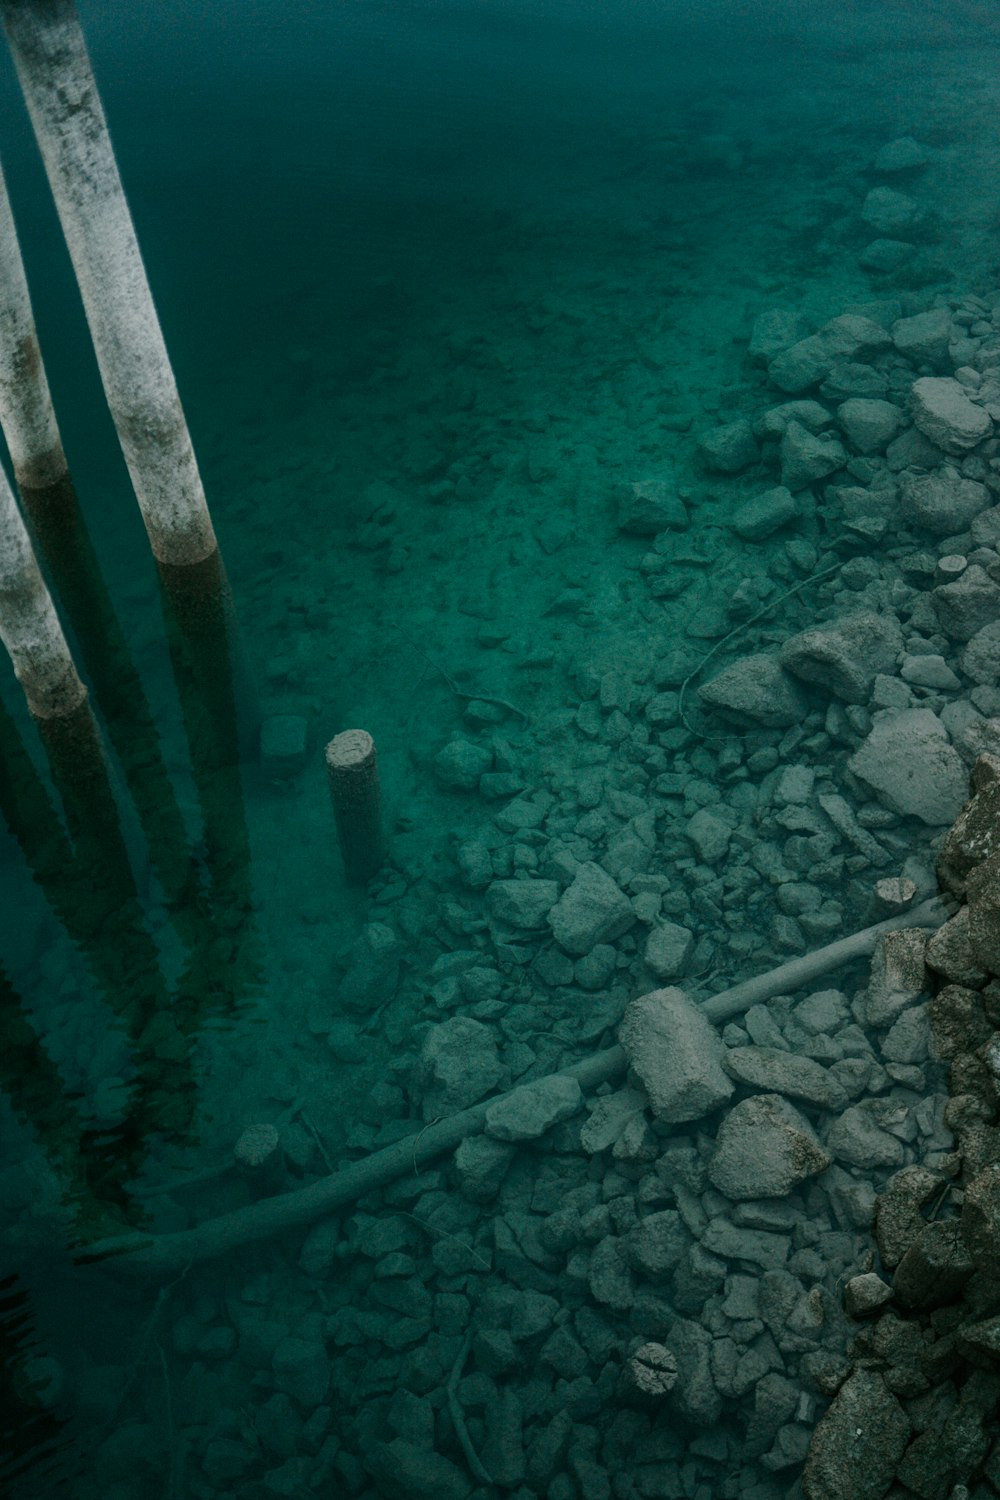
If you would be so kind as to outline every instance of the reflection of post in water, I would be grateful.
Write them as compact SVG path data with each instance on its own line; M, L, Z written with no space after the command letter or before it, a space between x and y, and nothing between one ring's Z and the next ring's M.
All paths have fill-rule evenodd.
M260 974L260 953L254 922L250 874L250 850L240 761L256 723L248 706L253 696L241 692L242 673L239 644L221 559L217 553L202 566L218 576L205 588L189 568L181 577L165 578L169 570L161 566L164 617L176 689L182 710L203 827L206 870L209 882L209 913L199 941L178 984L176 1003L192 1031L206 1011L231 1012L256 989Z
M36 1342L30 1295L13 1274L0 1277L0 1495L28 1494L20 1482L30 1483L30 1494L60 1493L60 1487L79 1476L70 1470L77 1467L69 1440L63 1436L63 1423L47 1405L53 1365L40 1350Z
M196 899L196 872L187 845L183 822L159 748L156 730L141 681L106 590L71 481L39 347L27 281L3 174L0 168L0 422L29 521L75 635L148 840L150 854L168 898L182 923L187 909Z
M46 1163L58 1179L62 1200L74 1238L85 1243L107 1230L107 1224L121 1218L111 1208L112 1201L123 1209L126 1199L111 1175L116 1168L117 1143L104 1132L87 1129L59 1071L27 1015L24 1003L5 972L0 968L0 1089L7 1097L16 1115L29 1127L45 1153ZM108 1196L99 1201L94 1194L93 1182L102 1181Z

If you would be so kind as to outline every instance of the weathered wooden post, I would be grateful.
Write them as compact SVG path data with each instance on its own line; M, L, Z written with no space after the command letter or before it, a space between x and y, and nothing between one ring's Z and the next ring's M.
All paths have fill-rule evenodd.
M182 634L194 640L193 654L201 660L207 651L225 661L231 673L235 633L229 590L193 449L121 182L108 129L73 0L0 0L0 13L76 275L106 395L161 579ZM248 684L242 680L236 684L238 716L248 716Z
M380 786L374 742L366 731L353 729L341 732L327 744L325 754L329 787L345 870L350 881L364 883L375 875L387 857L382 818Z

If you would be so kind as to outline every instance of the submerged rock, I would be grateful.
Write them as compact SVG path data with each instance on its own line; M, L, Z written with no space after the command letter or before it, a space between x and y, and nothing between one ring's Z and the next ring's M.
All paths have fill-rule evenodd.
M929 826L943 827L953 822L961 810L966 798L967 774L961 758L949 742L947 732L938 717L928 709L912 709L880 720L848 763L852 772L873 789L888 806L898 813L916 817Z
M724 1069L738 1082L830 1110L843 1110L850 1103L847 1093L832 1073L815 1061L786 1051L755 1046L729 1048L723 1060Z
M990 416L983 408L971 401L965 389L958 381L948 377L923 377L914 383L911 393L911 407L914 423L921 432L946 453L957 455L965 454L991 434L993 426Z
M588 862L581 865L572 882L548 913L548 922L556 941L568 952L580 957L588 953L598 944L611 942L624 934L636 919L632 904L613 879L597 864Z
M760 455L750 422L744 418L734 422L718 427L702 435L698 441L698 452L706 468L711 472L732 474L739 472L757 461Z
M902 632L894 616L877 614L873 611L861 611L809 630L789 638L781 649L780 662L785 669L805 681L818 684L844 702L859 704L868 702L876 675L892 672L903 643Z
M963 478L951 468L945 468L933 474L903 476L900 493L900 510L907 520L939 536L953 536L966 530L974 518L990 504L990 495L985 486L975 481Z
M494 1035L486 1025L468 1016L454 1016L432 1028L424 1039L416 1069L415 1081L422 1094L423 1116L427 1120L457 1112L477 1102L496 1087L505 1076L505 1070L499 1059Z
M618 1035L633 1073L645 1090L657 1118L672 1123L698 1119L727 1103L735 1088L721 1066L724 1046L714 1027L694 1003L679 988L656 990L632 1002L627 1009Z
M620 493L617 506L617 524L620 529L632 535L651 536L665 530L684 530L688 524L687 510L677 491L676 483L668 480L649 480L625 484Z
M823 1148L805 1118L779 1094L766 1094L749 1098L736 1105L724 1119L718 1133L715 1150L708 1166L709 1178L715 1188L732 1200L783 1197L808 1178L821 1172L831 1165L832 1158Z
M800 722L808 710L805 698L796 683L783 669L776 656L757 655L738 659L698 689L698 695L705 704L769 727L783 728Z
M554 1075L515 1089L488 1107L486 1113L486 1134L495 1139L506 1142L535 1139L554 1125L576 1113L583 1105L582 1091L576 1079Z
M806 1500L883 1500L910 1438L911 1426L903 1408L876 1371L858 1370L846 1381L816 1428L801 1481Z

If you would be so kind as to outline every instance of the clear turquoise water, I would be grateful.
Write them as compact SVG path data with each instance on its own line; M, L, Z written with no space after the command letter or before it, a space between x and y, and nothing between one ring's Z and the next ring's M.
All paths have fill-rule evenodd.
M272 1388L231 1339L234 1296L291 1330L323 1304L292 1235L186 1276L163 1300L71 1266L57 1209L65 1166L54 1153L84 1125L108 1132L116 1200L142 1192L222 1164L248 1123L280 1123L301 1180L422 1124L404 1083L427 1026L448 1012L433 992L442 954L489 944L482 897L456 875L457 845L518 843L511 868L535 869L537 841L497 837L494 803L440 786L433 759L452 736L494 741L498 769L556 798L586 772L592 741L576 718L586 683L612 671L646 684L678 641L695 663L739 616L725 611L744 580L761 603L798 579L779 540L750 554L717 526L744 493L744 481L704 478L687 435L761 406L761 375L745 359L751 322L765 306L793 306L817 324L849 304L914 288L876 283L858 264L858 209L875 149L911 131L938 153L926 192L938 224L917 291L961 296L995 282L996 23L977 5L808 5L306 4L170 5L126 17L112 4L80 8L265 711L307 718L311 750L304 770L278 783L253 763L215 792L226 815L215 846L203 826L146 543L106 411L59 231L8 65L0 67L0 139L67 452L101 565L145 687L203 892L216 879L214 903L186 912L199 952L187 1055L171 1060L129 1039L130 1002L182 979L185 955L154 878L133 917L84 936L35 879L13 834L3 837L5 1014L26 1014L41 1044L31 1088L3 1102L1 1268L64 1383L52 1409L66 1442L54 1492L74 1495L385 1494L358 1464L399 1374L384 1347L330 1346L331 1385L311 1436L301 1435L308 1399L291 1412L286 1446L247 1438ZM534 980L530 952L499 953L503 1006L479 1012L542 1073L611 1038L610 1021L644 982L634 942L599 992ZM395 872L368 895L344 888L319 751L335 731L360 723L379 744ZM691 491L696 533L724 541L712 567L679 600L651 600L639 565L649 543L614 528L615 486L666 470ZM698 972L716 988L789 956L770 936L768 899L740 925L697 911ZM405 963L373 1014L343 1007L339 985L369 921L392 925ZM177 1230L243 1201L245 1187L225 1179L146 1203L153 1229ZM122 1173L125 1086L158 1071L183 1104L183 1130L160 1130L153 1105L127 1129L130 1176ZM677 806L667 805L653 867L683 889L690 866ZM726 1457L683 1481L687 1495L723 1494L741 1470L738 1423ZM808 623L818 595L792 599L765 624L774 642ZM233 1477L205 1462L206 1445L236 1435L252 1457ZM462 709L475 692L518 705L498 726L470 724ZM866 882L845 877L834 935L861 923ZM441 1233L489 1241L489 1210L476 1222L458 1196ZM43 761L8 673L2 697L44 782ZM667 746L692 781L717 774L682 735ZM331 1298L368 1295L354 1259L343 1256ZM893 850L927 861L927 831L906 823ZM621 741L611 746L610 790L635 790ZM315 1458L329 1433L345 1457L321 1482ZM448 1293L476 1298L476 1270L446 1271ZM101 1202L101 1153L94 1147L88 1185ZM301 1456L299 1469L267 1488L264 1475ZM14 1493L47 1493L38 1473ZM85 880L65 897L86 907Z

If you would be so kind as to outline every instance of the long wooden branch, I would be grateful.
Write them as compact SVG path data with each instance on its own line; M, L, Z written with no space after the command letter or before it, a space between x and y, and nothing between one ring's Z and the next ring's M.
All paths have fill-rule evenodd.
M112 1259L124 1274L144 1280L158 1280L179 1273L193 1263L223 1255L255 1241L308 1224L339 1209L410 1171L414 1172L484 1129L487 1109L504 1096L495 1096L425 1128L304 1188L266 1198L185 1231L156 1235L130 1234L84 1246L77 1256L82 1263ZM714 996L702 1008L712 1021L724 1020L773 995L792 992L824 974L872 952L881 933L904 927L936 928L950 916L949 908L936 897L907 913L879 923ZM623 1074L628 1061L622 1049L615 1045L553 1075L577 1079L582 1089L592 1089Z

